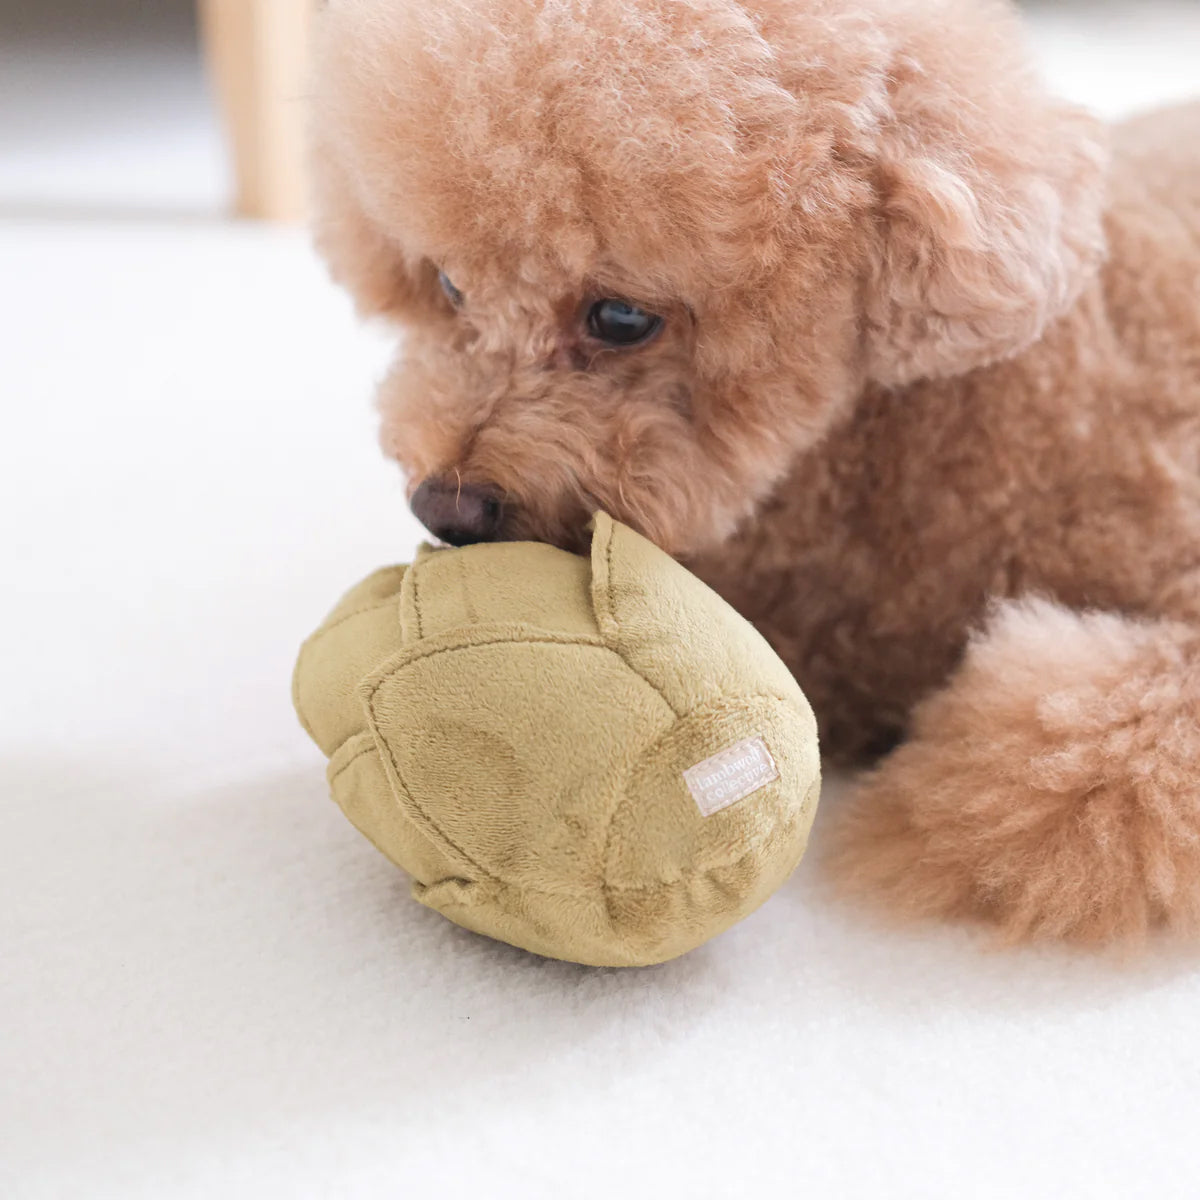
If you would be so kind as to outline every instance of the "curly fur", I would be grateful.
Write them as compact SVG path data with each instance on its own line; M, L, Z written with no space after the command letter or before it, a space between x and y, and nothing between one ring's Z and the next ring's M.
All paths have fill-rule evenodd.
M1134 621L1108 613L1079 614L1040 600L1005 604L970 644L964 661L945 686L916 708L910 742L900 747L867 779L839 833L846 849L839 873L850 886L881 897L896 911L1000 917L1008 937L1047 935L1091 941L1141 935L1168 920L1179 932L1200 933L1200 808L1196 796L1200 741L1200 630L1166 621Z
M396 319L410 331L380 394L384 446L417 482L435 473L498 486L507 497L505 534L576 546L590 511L602 506L678 555L760 625L811 695L832 755L868 758L911 736L870 778L839 843L842 874L912 911L985 916L1012 936L1124 937L1158 925L1193 930L1200 899L1195 840L1200 749L1185 731L1200 715L1191 634L1200 612L1200 108L1146 118L1111 132L1047 94L1032 71L1014 13L997 0L331 0L323 25L312 122L319 245L364 312ZM595 346L581 327L589 303L613 294L666 316L662 336L634 352ZM1054 602L1004 610L962 659L991 602L1038 594ZM438 289L445 269L466 297L457 311ZM1105 708L1104 683L1125 671L1130 681Z

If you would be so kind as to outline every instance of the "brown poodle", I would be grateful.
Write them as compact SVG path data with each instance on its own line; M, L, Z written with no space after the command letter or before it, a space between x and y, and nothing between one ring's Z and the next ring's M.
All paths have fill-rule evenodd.
M681 558L759 625L797 675L820 715L826 752L846 760L887 754L842 816L837 861L842 878L901 912L984 917L1007 935L1128 940L1156 927L1200 934L1200 107L1141 119L1110 134L1094 119L1049 97L1034 76L1014 12L996 0L334 0L325 18L314 106L319 245L365 311L398 319L410 331L381 395L384 446L409 472L416 515L449 542L530 537L577 547L591 510L603 507Z

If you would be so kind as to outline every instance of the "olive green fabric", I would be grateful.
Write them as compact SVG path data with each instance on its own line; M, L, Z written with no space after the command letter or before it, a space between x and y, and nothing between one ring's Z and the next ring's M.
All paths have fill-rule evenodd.
M300 651L293 696L303 725L330 760L328 776L334 798L357 828L412 876L414 897L463 926L549 957L601 965L641 965L673 958L713 936L754 910L786 879L803 854L819 791L819 763L814 716L793 678L756 631L699 580L634 532L601 514L595 520L590 560L535 543L484 544L455 550L422 548L413 566L380 570L348 593ZM780 777L707 817L686 785L682 772L747 738L762 737Z

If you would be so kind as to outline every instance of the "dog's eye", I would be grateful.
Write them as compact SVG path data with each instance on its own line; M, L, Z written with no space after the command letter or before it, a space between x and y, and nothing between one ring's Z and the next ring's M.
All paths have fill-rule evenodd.
M609 298L598 301L590 309L587 319L588 330L593 337L615 346L632 346L648 340L662 326L662 319L622 300Z
M464 299L463 293L457 288L444 271L439 271L438 277L441 288L451 303L456 307L460 307Z

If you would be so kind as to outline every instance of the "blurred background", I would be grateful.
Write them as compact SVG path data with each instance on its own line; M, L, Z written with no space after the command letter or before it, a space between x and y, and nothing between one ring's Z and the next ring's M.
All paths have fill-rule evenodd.
M254 95L237 97L233 124L276 121L282 138L290 140L302 79L297 52L313 0L0 0L0 204L4 215L219 216L237 192L226 135L218 114L216 78L233 94L244 88L262 93L257 109L277 108L285 117L257 114ZM1024 6L1046 71L1063 93L1112 116L1194 93L1200 79L1200 2L1196 0L1029 0ZM292 216L295 204L290 194L264 207ZM264 157L281 150L268 144L258 148Z
M90 217L191 217L222 214L231 182L222 137L214 111L213 94L203 68L195 0L0 0L0 199L4 216L26 215Z
M815 899L807 872L751 921L662 975L663 1016L641 1021L643 977L575 974L472 939L405 899L403 880L327 804L322 759L296 725L287 688L297 647L343 590L380 564L408 559L419 537L398 474L377 452L371 394L391 352L387 332L361 326L312 253L302 225L298 156L307 0L163 0L0 0L0 530L5 580L0 597L0 986L0 1194L11 1197L232 1195L230 1178L248 1195L393 1195L471 1178L474 1195L498 1195L491 1174L540 1145L554 1116L569 1113L582 1153L595 1153L597 1129L663 1173L682 1160L702 1171L719 1142L746 1137L742 1192L791 1144L813 1172L822 1147L876 1177L867 1194L930 1195L896 1188L905 1163L935 1163L948 1195L1194 1195L1195 1171L1183 1172L1196 1096L1167 1086L1194 1026L1195 996L1183 985L1118 984L1045 955L980 959L955 929L882 936ZM1112 117L1200 92L1200 0L1030 0L1026 7L1037 53L1058 90ZM617 1046L630 1086L596 1089L588 1046ZM660 1140L654 1074L677 1115L676 1141ZM720 1121L704 1108L692 1063L719 1079ZM441 1121L446 1045L466 1055ZM630 1194L625 1156L611 1155L608 1194ZM727 1012L741 1039L730 1053L712 1013ZM1043 1062L1058 1054L1057 1091L1039 1093ZM867 1157L845 1131L869 1130ZM926 1006L965 996L961 1011ZM548 1183L519 1195L564 1195ZM781 1017L762 998L787 996ZM753 1105L769 1080L773 1103Z
M3 0L0 4L0 198L10 210L83 215L221 215L230 201L250 215L298 216L298 157L304 42L316 0L46 0L37 3ZM239 194L239 171L247 176L271 169L278 178L274 191ZM268 134L256 146L243 145L249 137Z

